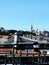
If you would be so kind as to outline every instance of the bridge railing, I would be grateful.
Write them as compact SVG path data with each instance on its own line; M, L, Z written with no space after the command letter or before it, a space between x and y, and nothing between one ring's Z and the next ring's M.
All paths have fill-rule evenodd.
M27 60L25 60L26 58L29 58L29 56L28 55L32 55L32 57L30 57L31 59L29 61L33 63L33 60L34 60L34 62L36 62L35 58L39 60L37 60L38 63L41 63L42 62L42 63L45 63L45 59L44 59L44 61L43 61L43 58L46 58L47 57L48 58L49 56L46 56L46 54L45 51L44 51L44 56L41 56L40 50L44 50L44 49L49 50L49 46L48 46L49 44L41 44L36 42L35 43L32 43L31 44L30 43L28 44L27 42L26 44L22 44L22 42L19 43L18 44L0 44L0 50L2 48L2 49L5 49L8 48L9 49L9 48L12 49L12 54L11 55L12 55L12 63L13 63L13 65L14 65L15 62L15 56L16 54L15 54L15 50L18 51L20 50L20 56L19 57L20 59L17 60L22 60L22 58L24 59L24 61L27 61L26 63L28 63L28 59ZM37 52L39 53L34 55L34 53L30 53L28 52L29 48L30 50L34 49ZM26 54L27 55L26 58L25 57L24 58L22 57L22 54ZM23 51L23 50L27 50L27 52L25 53L25 52L23 52L21 53L21 51ZM6 57L7 60L7 54L4 55ZM22 61L21 62L19 62L21 65ZM49 61L47 62L48 65ZM2 54L0 55L1 56ZM38 55L36 56L36 55ZM6 64L6 62L5 63ZM32 51L33 52L33 51ZM16 57L17 58L17 57ZM25 58L25 59L24 59ZM34 59L33 58L34 58ZM17 62L16 62L17 63Z

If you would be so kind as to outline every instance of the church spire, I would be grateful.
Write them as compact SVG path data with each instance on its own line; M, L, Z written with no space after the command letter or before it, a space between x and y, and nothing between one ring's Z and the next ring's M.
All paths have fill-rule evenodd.
M33 29L33 25L31 23L31 33Z

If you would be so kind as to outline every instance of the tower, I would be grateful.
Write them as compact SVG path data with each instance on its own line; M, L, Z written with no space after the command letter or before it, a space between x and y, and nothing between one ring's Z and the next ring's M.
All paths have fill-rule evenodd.
M31 23L31 33L33 30L33 25Z
M17 44L18 36L17 38L17 33L15 31L14 38L14 44Z
M33 27L31 23L31 32L33 31ZM32 33L31 34L31 40L32 38Z

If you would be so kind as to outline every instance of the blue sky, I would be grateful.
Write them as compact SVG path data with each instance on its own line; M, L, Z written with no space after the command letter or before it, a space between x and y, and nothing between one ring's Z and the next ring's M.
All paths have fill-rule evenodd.
M33 25L33 29L37 30L35 29L44 30L48 30L49 32L49 0L0 0L0 27L4 27L6 29L10 29L23 30L30 30L30 25L32 24Z

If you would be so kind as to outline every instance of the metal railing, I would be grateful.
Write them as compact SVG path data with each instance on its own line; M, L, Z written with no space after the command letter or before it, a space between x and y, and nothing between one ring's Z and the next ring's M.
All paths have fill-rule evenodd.
M1 60L0 58L0 61L2 61L2 64L4 61L5 65L6 65L6 63L12 63L13 65L19 63L20 65L22 65L23 63L29 64L30 63L30 64L36 63L36 64L46 64L46 63L49 64L49 61L47 63L45 59L46 59L46 51L43 57L40 52L41 49L45 50L44 49L48 49L49 50L49 47L46 47L46 45L42 47L40 47L42 45L38 43L38 48L34 48L34 46L33 46L35 43L31 43L31 44L29 44L27 43L27 44L0 44L0 48L4 49L5 48L6 49L8 47L8 48L12 49L12 52L8 54L6 54L4 53L2 54L2 53L0 53L0 57L3 57L3 59ZM38 54L37 55L35 54L35 55L30 53L30 54L28 53L29 49L33 50L32 49L38 49ZM23 51L23 50L27 50L26 55L25 57L22 56L23 54L21 54L21 51ZM22 50L20 51L20 54L17 54L17 53L15 54L15 49L17 52L18 50ZM16 55L19 55L19 56L16 56ZM8 58L10 58L8 59ZM29 58L27 59L27 58ZM36 60L36 59L38 59ZM49 44L48 45L49 45ZM30 56L29 55L30 55ZM31 55L32 55L32 56ZM49 57L49 56L48 56ZM43 59L44 58L44 59ZM11 59L11 60L10 60ZM2 60L3 60L3 61ZM23 61L22 61L23 60Z

